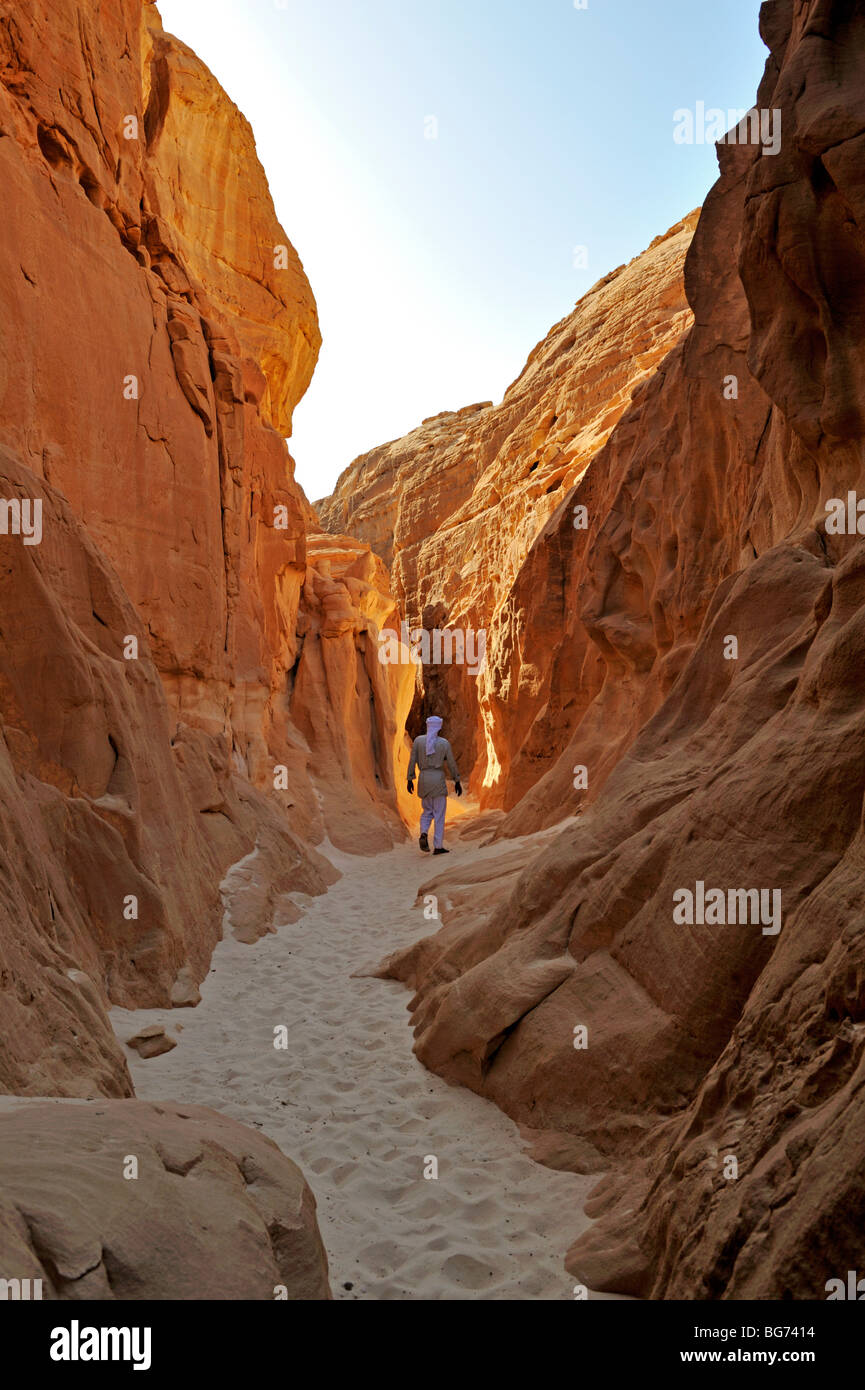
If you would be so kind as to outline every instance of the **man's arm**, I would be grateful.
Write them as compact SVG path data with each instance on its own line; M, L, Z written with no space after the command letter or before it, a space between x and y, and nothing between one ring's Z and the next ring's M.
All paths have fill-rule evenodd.
M462 789L457 766L450 744L448 740L444 740L446 746L445 753L445 760L455 785L455 791L458 796L462 796Z
M417 740L415 740L412 745L410 761L407 776L407 781L413 782L417 768Z
M458 783L460 779L457 766L450 743L444 739L446 746L445 757L448 769L454 782Z

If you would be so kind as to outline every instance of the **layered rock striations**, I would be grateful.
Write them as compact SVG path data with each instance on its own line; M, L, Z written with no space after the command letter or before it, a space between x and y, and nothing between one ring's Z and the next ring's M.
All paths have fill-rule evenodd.
M706 201L685 268L694 325L640 389L603 449L534 544L508 601L522 638L496 664L513 678L546 655L544 720L567 722L568 744L512 815L517 827L540 823L550 802L560 810L575 764L588 766L588 791L571 792L578 815L479 922L459 893L440 933L389 963L390 973L412 984L417 1053L431 1067L489 1097L587 1171L620 1165L588 1209L599 1221L572 1249L568 1267L590 1287L659 1298L826 1298L827 1281L861 1265L865 938L862 881L865 612L865 545L856 527L856 500L865 490L861 325L865 304L865 202L863 198L865 17L844 3L776 1L762 6L761 31L770 51L756 105L781 114L782 147L774 158L745 143L719 145L720 177ZM543 621L553 597L564 620L551 652L543 643ZM570 514L577 503L588 507L589 531L575 532ZM520 745L524 757L544 722L538 714Z
M342 475L332 496L316 504L323 526L360 536L392 566L393 585L411 628L470 630L486 634L486 662L478 674L468 664L426 664L423 673L423 710L444 714L461 760L485 806L512 806L563 748L576 715L575 698L565 704L550 690L560 649L573 696L580 684L568 640L571 621L557 574L539 573L534 554L550 526L575 522L571 492L580 479L590 479L609 507L616 482L598 462L601 449L640 384L654 371L691 321L683 284L683 262L698 217L695 212L654 241L642 255L600 280L537 347L499 406L477 405L430 419L409 435L360 457Z
M4 881L0 915L0 1088L29 1094L126 1095L132 1088L104 1008L194 1004L226 911L237 909L245 941L271 928L291 890L322 893L335 872L311 847L327 837L358 853L387 849L404 834L394 783L411 676L375 664L376 623L395 612L384 568L362 543L307 543L312 512L296 482L284 439L321 343L314 298L296 253L276 217L248 124L194 53L164 32L153 4L62 0L7 8L0 24L0 164L5 210L0 242L0 470L4 521L15 523L11 508L42 507L39 543L6 526L0 537L0 713ZM240 861L251 866L241 896L236 877L219 892L227 869Z

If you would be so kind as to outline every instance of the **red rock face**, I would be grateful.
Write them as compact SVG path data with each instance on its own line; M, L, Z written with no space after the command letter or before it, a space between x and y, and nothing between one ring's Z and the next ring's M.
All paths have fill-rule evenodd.
M535 555L551 528L570 528L576 519L570 494L580 478L591 479L609 508L615 485L599 461L600 451L640 383L645 381L691 322L683 284L683 262L698 216L695 212L655 241L642 255L602 279L536 348L499 406L477 405L429 419L412 433L359 458L343 474L332 497L316 504L324 527L360 536L392 566L393 584L410 626L486 633L486 662L478 673L467 662L424 666L422 712L443 714L458 755L484 807L512 807L563 749L577 715L575 703L554 709L551 688L558 653L567 654L570 690L573 694L572 615L562 604L561 576L547 572ZM597 506L588 524L597 527Z
M134 0L97 13L69 0L41 27L34 11L6 32L15 73L4 93L8 124L17 138L4 142L4 174L13 217L5 232L4 317L7 326L2 436L35 471L62 489L112 563L152 633L153 652L176 706L203 727L225 732L235 699L241 706L236 752L244 761L264 755L257 723L243 728L244 683L277 678L272 666L293 655L297 604L305 567L303 512L283 442L271 426L290 429L291 408L308 383L319 342L314 300L291 246L287 270L274 269L274 255L288 239L276 220L248 126L204 67L186 48L163 35L155 10ZM282 531L272 529L277 505L286 508ZM184 189L177 207L169 190Z
M626 1159L629 1165L599 1191L591 1213L602 1219L572 1250L568 1267L591 1287L671 1298L825 1297L825 1281L861 1264L863 1011L862 840L865 624L865 545L827 526L827 501L864 488L860 319L865 308L865 218L861 80L865 18L846 4L765 4L761 29L771 51L756 105L782 112L782 149L774 158L748 146L719 146L721 176L705 203L685 269L694 326L641 389L592 467L534 545L512 594L514 643L495 665L513 676L547 658L536 714L515 745L544 773L507 819L511 832L560 818L576 763L588 767L588 791L570 792L578 817L518 879L510 894L480 923L458 907L441 933L390 964L390 972L415 984L416 1052L430 1067L489 1096L534 1130L578 1139L587 1169ZM754 888L781 893L780 931L740 914L730 923L675 920L676 895L699 884L725 892ZM567 513L582 501L592 521L587 534L575 534ZM551 594L567 618L549 647ZM566 730L566 753L556 758L556 730ZM553 742L553 756L542 758L545 728ZM500 720L511 719L503 682ZM574 1047L579 1026L587 1028L587 1046Z
M320 893L334 871L308 847L326 835L358 853L386 849L404 833L394 786L407 698L404 675L375 661L377 623L393 611L386 574L365 546L347 542L330 567L306 534L312 515L283 440L321 345L315 303L297 254L277 220L248 124L194 53L163 32L155 8L138 0L17 5L0 26L0 169L6 209L0 234L0 495L43 500L42 544L0 534L3 642L0 650L4 855L11 888L0 910L0 1089L41 1094L129 1094L129 1078L104 1014L107 1001L132 1007L193 1002L222 925L219 884L228 867L257 848L255 882L227 889L244 940L253 940L270 926L275 903L291 889Z
M62 496L0 447L0 494L42 502L42 542L31 546L15 535L2 536L0 680L3 899L0 909L0 1086L7 1091L35 1094L131 1094L131 1082L104 1011L107 1001L135 1008L193 1002L221 929L219 883L226 868L258 843L274 883L321 893L331 872L292 832L281 808L235 772L225 741L175 722L147 646L148 635L119 581ZM138 644L139 658L125 660L130 641ZM250 940L267 928L260 913Z

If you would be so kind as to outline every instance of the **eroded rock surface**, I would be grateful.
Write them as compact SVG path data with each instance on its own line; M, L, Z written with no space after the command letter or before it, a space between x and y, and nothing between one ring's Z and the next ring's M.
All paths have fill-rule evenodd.
M0 1088L32 1094L128 1095L129 1073L109 1030L104 1007L193 1006L226 910L219 889L234 865L255 859L255 884L236 907L248 942L272 928L288 892L321 893L334 873L313 847L329 834L361 853L387 848L404 834L393 774L401 753L402 674L373 664L377 621L393 609L384 569L361 544L346 543L330 558L306 540L314 516L295 479L284 437L315 364L320 341L314 297L296 253L276 217L248 124L198 57L164 31L152 3L38 2L8 7L0 28L0 169L6 210L0 235L0 497L42 505L41 541L31 547L20 534L1 534L0 765L5 889L0 907Z
M42 1299L73 1300L329 1300L327 1259L317 1227L315 1200L299 1169L265 1136L205 1107L135 1101L59 1102L2 1098L0 1102L0 1267L6 1280L42 1280Z

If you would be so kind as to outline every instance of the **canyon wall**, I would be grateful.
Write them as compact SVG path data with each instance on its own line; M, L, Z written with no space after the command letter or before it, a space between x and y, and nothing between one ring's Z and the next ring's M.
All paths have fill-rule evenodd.
M549 709L578 700L566 750L511 814L511 829L544 823L544 802L560 809L575 763L589 767L589 792L571 793L578 815L478 918L469 892L450 891L459 867L430 887L455 904L439 934L386 963L385 972L412 984L416 1052L428 1066L494 1100L532 1132L540 1157L590 1172L613 1166L588 1211L600 1220L572 1249L568 1267L590 1287L657 1298L825 1298L826 1280L862 1266L865 1110L865 897L862 886L865 707L865 543L856 527L840 530L827 503L865 489L865 368L861 348L865 301L865 14L843 0L770 0L760 11L761 32L770 51L756 105L781 112L782 150L774 157L747 143L719 144L720 176L705 203L685 267L694 325L639 390L609 440L532 547L509 599L527 643L512 667L543 656L543 617L553 602L565 617L546 676ZM722 907L688 917L681 904L703 886ZM589 531L576 532L570 518L574 504L588 507ZM765 892L759 915L746 890Z
M404 782L404 716L413 692L408 670L377 662L377 623L396 621L384 567L363 543L315 536L315 517L295 480L285 438L321 344L315 302L300 261L276 216L249 125L195 54L163 31L156 8L139 0L38 0L0 13L0 163L5 209L0 239L0 470L5 521L41 512L41 537L0 534L0 706L4 892L0 913L0 1088L25 1094L128 1095L132 1085L104 1012L109 1001L129 1007L193 1004L226 912L243 917L243 939L253 940L292 910L290 892L322 893L335 871L313 848L326 838L356 853L385 851L405 834L394 782ZM218 889L228 867L243 858L252 866L243 903L234 881L226 904Z
M510 808L559 756L586 702L594 673L573 660L574 615L565 603L561 576L553 571L549 537L578 523L571 492L582 479L594 495L584 535L592 536L600 507L610 507L617 480L602 467L603 446L637 389L652 374L691 322L683 281L684 258L698 217L695 212L654 241L644 253L601 279L535 349L500 405L482 404L432 418L405 437L361 456L342 474L331 497L315 504L323 526L363 538L392 568L393 586L411 628L485 631L487 660L478 674L468 664L425 664L415 716L440 712L482 806ZM562 817L562 797L546 808L550 821ZM592 555L590 538L580 552L583 559Z

